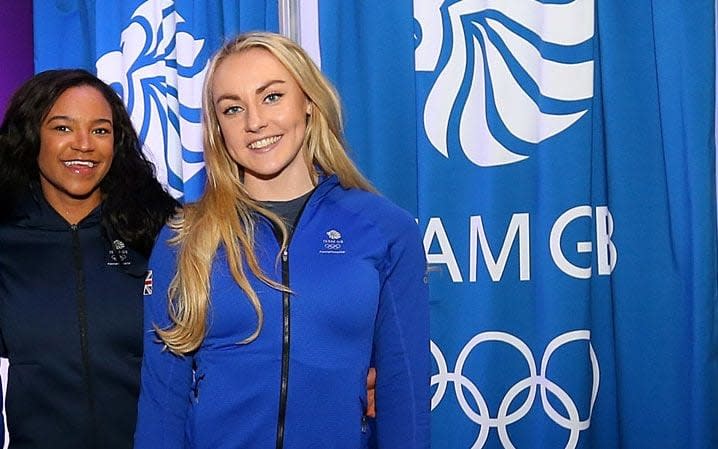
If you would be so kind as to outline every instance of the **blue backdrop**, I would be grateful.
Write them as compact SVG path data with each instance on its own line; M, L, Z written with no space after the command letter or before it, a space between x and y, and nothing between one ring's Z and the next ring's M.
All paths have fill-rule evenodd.
M434 374L432 378L432 448L718 448L715 425L718 420L718 294L714 139L715 83L714 0L542 0L470 0L360 1L321 0L318 11L318 31L323 70L334 80L344 101L348 139L355 159L381 191L418 216L430 265ZM77 3L36 1L36 69L77 65L96 69L122 93L139 128L165 171L175 193L196 199L201 181L201 147L194 136L198 121L198 85L207 57L225 37L250 28L277 29L276 2L164 1L98 2L86 13ZM161 137L148 136L156 128Z
M346 103L349 140L358 158L380 188L417 213L432 268L433 448L716 448L717 321L714 109L714 1L511 0L464 1L417 0L410 2L318 2L322 68L335 80Z

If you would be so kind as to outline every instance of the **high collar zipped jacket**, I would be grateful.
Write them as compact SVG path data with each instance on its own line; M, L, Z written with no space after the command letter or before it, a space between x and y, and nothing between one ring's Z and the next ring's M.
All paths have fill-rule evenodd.
M11 449L96 449L131 449L135 423L142 344L142 293L146 260L119 240L109 241L101 232L99 207L77 225L70 225L42 199L38 200L28 196L10 217L0 217L0 355L9 359L8 388L5 406Z
M223 247L217 251L210 275L210 298L206 337L197 352L180 358L165 349L151 329L168 326L167 288L175 272L176 247L166 242L173 232L163 230L150 260L154 293L145 302L145 346L135 449L219 449L230 448L257 449L367 449L372 428L378 449L429 448L429 324L425 258L417 224L407 213L376 194L341 187L334 175L323 180L311 195L299 217L286 252L278 255L280 247L269 220L257 217L255 249L263 272L289 288L290 294L262 284L245 268L264 310L264 324L257 339L247 344L241 344L257 327L257 314L229 272ZM371 364L377 368L375 427L365 418L367 370Z

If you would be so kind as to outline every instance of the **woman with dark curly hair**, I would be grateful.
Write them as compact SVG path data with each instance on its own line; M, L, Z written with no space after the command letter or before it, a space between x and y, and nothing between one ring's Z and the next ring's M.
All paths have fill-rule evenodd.
M120 97L107 85L85 70L53 70L38 74L23 85L12 98L0 130L0 356L10 359L6 408L11 448L131 448L135 423L142 342L142 290L151 290L151 276L146 276L146 263L157 233L179 205L154 178L153 166L142 154L141 145Z

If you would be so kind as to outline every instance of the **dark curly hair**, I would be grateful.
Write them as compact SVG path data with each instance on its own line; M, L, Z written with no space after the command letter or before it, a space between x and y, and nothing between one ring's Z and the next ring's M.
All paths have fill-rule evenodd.
M8 209L30 191L33 195L41 194L39 169L37 161L40 149L40 126L59 96L69 88L88 85L100 92L111 107L113 119L114 153L110 169L99 185L103 195L102 224L104 233L109 239L119 238L132 248L148 256L158 231L179 205L163 188L154 176L154 165L142 154L141 144L122 101L113 89L88 71L77 69L46 70L34 76L15 92L6 111L0 130L0 209Z

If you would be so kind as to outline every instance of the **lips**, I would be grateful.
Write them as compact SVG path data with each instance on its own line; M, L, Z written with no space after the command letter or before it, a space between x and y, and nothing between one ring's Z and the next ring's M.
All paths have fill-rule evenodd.
M246 146L250 149L257 150L261 150L266 148L274 144L280 140L282 136L280 135L273 136L267 137L254 141Z

